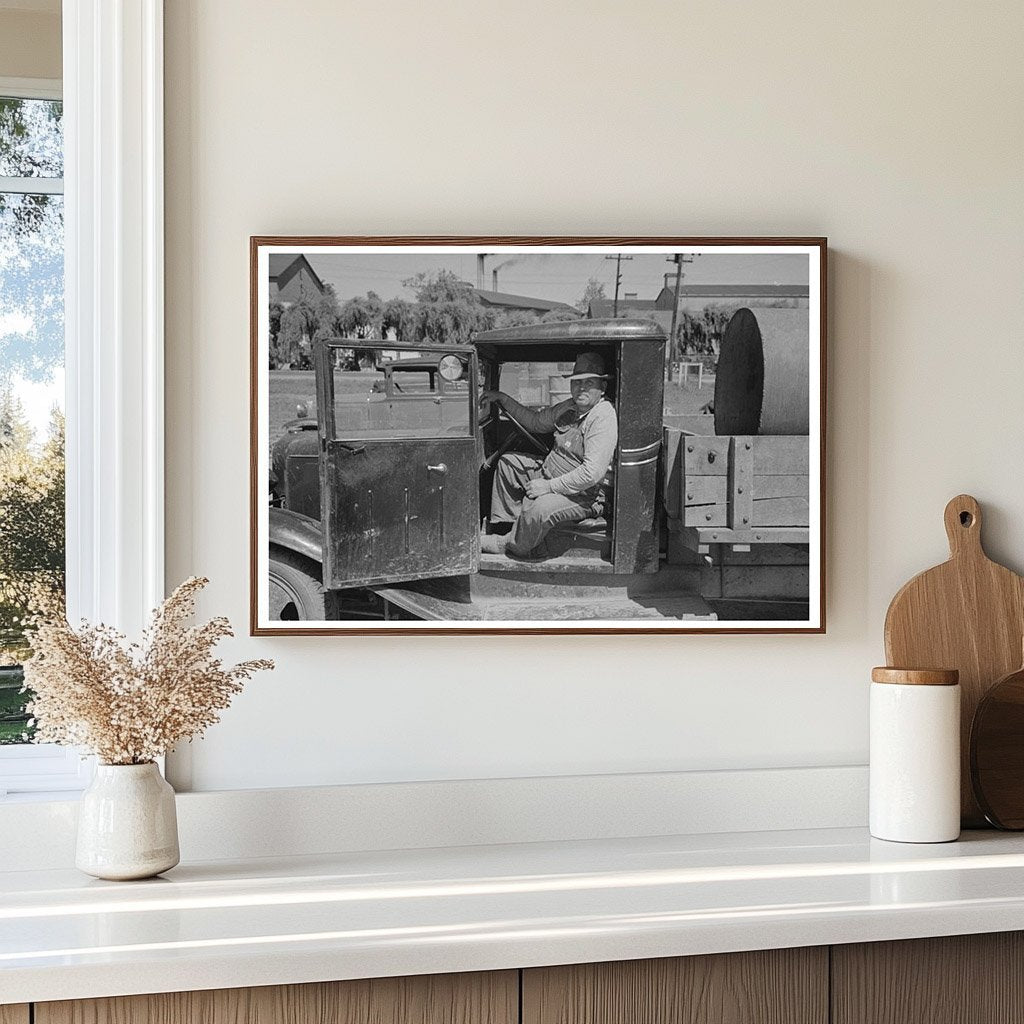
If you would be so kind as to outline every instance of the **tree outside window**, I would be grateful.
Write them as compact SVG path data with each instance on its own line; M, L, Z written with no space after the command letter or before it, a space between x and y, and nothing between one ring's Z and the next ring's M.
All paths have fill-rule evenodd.
M0 96L0 744L23 743L32 736L25 712L19 664L31 653L31 633L26 621L34 611L63 604L65 571L63 370L63 260L64 238L62 105L59 101Z

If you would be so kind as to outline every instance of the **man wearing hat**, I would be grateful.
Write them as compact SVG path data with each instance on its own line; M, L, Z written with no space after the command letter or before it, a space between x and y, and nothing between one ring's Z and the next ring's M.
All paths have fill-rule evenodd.
M554 446L545 458L515 452L504 454L498 462L493 481L490 523L500 530L502 524L512 524L508 533L493 532L482 537L482 550L522 558L528 557L555 525L602 515L610 498L614 455L617 442L617 416L606 396L609 378L602 355L585 351L578 356L569 379L572 397L540 412L531 411L503 392L485 391L481 398L486 408L492 401L510 412L526 429L536 434L554 434Z

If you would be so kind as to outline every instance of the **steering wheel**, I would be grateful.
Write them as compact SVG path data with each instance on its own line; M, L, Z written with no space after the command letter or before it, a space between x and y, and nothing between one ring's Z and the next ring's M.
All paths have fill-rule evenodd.
M497 449L482 461L482 469L488 470L497 462L499 458L513 447L517 434L521 436L542 455L547 455L548 449L538 438L528 430L511 414L496 403L492 403L485 419L480 421L478 425L481 430L489 426L497 416L494 412L495 405L501 414L502 412L514 426L515 431L509 434Z
M501 410L521 436L540 454L546 456L549 450L538 438L521 423L517 419L509 410L502 408Z

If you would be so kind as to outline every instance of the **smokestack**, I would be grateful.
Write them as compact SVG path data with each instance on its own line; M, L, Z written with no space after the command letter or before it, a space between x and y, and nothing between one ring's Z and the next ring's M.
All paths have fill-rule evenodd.
M494 268L492 271L492 291L497 293L498 289L498 268Z
M477 286L478 290L483 290L484 284L484 270L485 254L481 253L477 253Z

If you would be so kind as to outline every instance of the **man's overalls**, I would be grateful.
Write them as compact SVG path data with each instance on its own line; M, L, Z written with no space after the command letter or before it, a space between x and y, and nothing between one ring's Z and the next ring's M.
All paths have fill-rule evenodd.
M502 456L497 465L492 487L491 522L509 522L514 523L506 548L507 553L517 557L528 557L555 525L603 515L611 494L612 471L610 467L601 483L581 493L570 495L548 493L534 499L525 496L526 481L542 476L547 479L562 476L584 463L584 446L580 419L574 409L569 409L556 421L554 446L545 458L519 453L509 453Z

